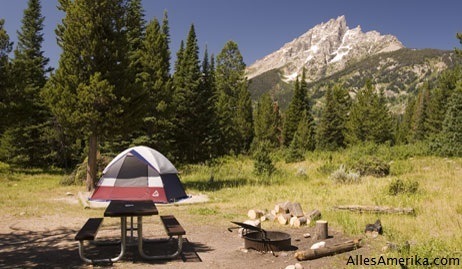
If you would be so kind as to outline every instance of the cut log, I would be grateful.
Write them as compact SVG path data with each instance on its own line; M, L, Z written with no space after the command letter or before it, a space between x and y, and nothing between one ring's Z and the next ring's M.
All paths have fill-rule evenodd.
M311 211L309 215L308 214L308 219L311 221L315 221L321 218L321 212L319 210L315 209L316 210Z
M282 225L284 225L288 224L289 218L290 220L291 216L290 214L279 214L277 218L278 222Z
M250 211L249 209L247 216L248 214L248 217L252 220L260 219L265 213L265 212L261 210L251 209Z
M274 221L276 218L276 216L272 214L266 214L264 215L260 218L261 223L262 222L267 221Z
M292 203L292 206L290 208L290 213L294 216L299 217L303 217L304 215L302 208L300 204L301 203Z
M315 229L316 233L316 237L314 237L318 240L323 240L328 238L328 222L323 220L318 220L317 222L316 220L316 225Z
M289 221L289 225L292 227L293 227L295 222L298 218L296 216L292 216Z
M289 213L289 209L291 206L291 202L287 201L283 203L276 204L275 207L276 214L284 214Z
M323 257L337 254L349 251L356 249L360 247L360 240L359 239L355 240L352 240L329 246L327 244L325 247L317 249L312 249L300 251L297 251L294 255L295 258L300 261L305 260L311 260Z
M353 212L364 213L362 212L371 213L376 213L397 214L415 214L415 212L413 208L395 208L387 206L371 206L351 205L342 205L338 206L335 206L334 209L341 210L348 210Z
M306 217L301 217L297 218L294 222L293 226L296 227L300 227L307 224L307 220L308 221Z

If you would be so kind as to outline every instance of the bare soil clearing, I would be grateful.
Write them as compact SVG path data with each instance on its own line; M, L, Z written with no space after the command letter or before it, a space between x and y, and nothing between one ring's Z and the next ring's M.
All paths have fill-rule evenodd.
M263 224L263 229L283 231L291 234L293 250L280 252L275 255L243 249L244 240L238 237L238 231L230 232L226 229L234 225L225 223L210 225L204 225L197 222L194 217L188 216L184 211L174 212L187 232L185 237L184 250L178 259L170 260L145 261L138 254L136 246L129 247L126 255L121 262L110 264L101 264L100 267L126 268L284 268L288 265L298 262L293 256L297 249L307 249L314 243L313 239L302 237L307 233L315 234L314 227L290 228L286 226L275 226L268 228ZM11 216L5 216L0 224L0 268L32 267L43 268L93 268L81 261L78 254L78 244L74 239L75 234L85 221L89 210L79 209L83 212L80 217L76 212L65 216L23 216L19 217ZM360 249L330 257L321 258L316 260L299 262L306 268L345 268L349 255L353 256L361 254L365 255L372 249L367 240ZM150 218L145 218L143 225L146 237L155 238L166 237L157 215ZM98 235L100 239L111 238L117 238L120 232L119 220L106 218ZM120 246L89 246L89 256L94 253L99 258L117 256ZM330 239L325 240L327 244L345 241L351 239L329 228ZM147 253L162 251L169 247L169 243L147 243L146 248ZM90 214L95 215L103 213L91 209ZM168 208L162 208L161 214L167 212Z

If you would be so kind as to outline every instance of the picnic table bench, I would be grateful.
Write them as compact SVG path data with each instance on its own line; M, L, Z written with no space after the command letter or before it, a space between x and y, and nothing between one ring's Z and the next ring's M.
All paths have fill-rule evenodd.
M93 260L86 257L84 253L84 241L91 241L95 240L95 238L100 227L103 221L103 218L91 218L87 220L87 221L75 236L75 240L80 242L79 243L79 255L82 260L86 262L91 263L95 262L97 260Z

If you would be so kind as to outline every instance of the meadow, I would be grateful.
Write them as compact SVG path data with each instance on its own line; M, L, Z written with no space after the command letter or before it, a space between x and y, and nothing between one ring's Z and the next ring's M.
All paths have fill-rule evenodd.
M248 209L272 209L276 203L285 201L300 202L305 212L318 208L322 213L322 218L329 221L330 227L351 236L363 236L366 224L381 220L384 232L377 241L375 252L381 254L381 249L388 241L398 246L394 252L404 256L417 255L430 258L437 257L462 257L462 196L459 192L462 188L462 159L428 156L427 151L422 145L392 147L369 145L336 152L318 152L306 153L304 161L286 164L281 152L271 155L277 171L269 176L258 176L253 173L253 159L247 156L224 157L211 164L180 166L182 181L188 193L209 195L210 201L205 204L175 207L197 223L205 222L227 227L230 220L245 220ZM59 183L68 175L57 172L53 173L33 170L9 171L4 170L0 177L0 209L4 215L14 218L32 218L45 214L72 217L79 215L79 211L69 209L79 206L62 203L57 203L53 197L61 197L68 192L75 193L85 190L83 186L65 186ZM354 182L339 182L330 177L342 164L349 169L355 161L368 156L377 157L390 165L389 175L383 177L363 176ZM338 205L372 205L415 208L415 215L375 214L361 214L333 209ZM405 187L397 187L397 182L403 183ZM100 214L89 211L88 215ZM409 182L412 188L405 188ZM264 227L273 225L264 223Z

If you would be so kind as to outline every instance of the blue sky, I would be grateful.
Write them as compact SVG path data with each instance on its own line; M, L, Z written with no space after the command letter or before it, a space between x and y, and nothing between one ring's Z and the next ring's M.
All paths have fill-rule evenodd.
M162 19L164 9L168 11L171 39L172 57L176 54L181 40L185 40L190 26L194 23L201 51L207 44L210 54L218 54L228 40L236 41L247 65L248 65L276 50L316 25L342 15L346 15L347 25L351 28L360 25L363 31L375 30L381 33L395 35L407 48L433 48L451 50L460 45L455 37L457 32L462 32L462 0L436 0L432 1L420 0L319 0L315 1L299 0L270 1L264 0L142 0L147 22L155 17ZM50 59L50 65L56 68L61 48L57 46L54 31L64 14L56 9L57 0L42 0L42 14L46 17L45 22L43 50ZM27 6L27 0L0 0L0 18L6 19L5 26L11 40L16 42L16 31L20 28L24 10Z

